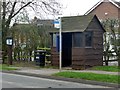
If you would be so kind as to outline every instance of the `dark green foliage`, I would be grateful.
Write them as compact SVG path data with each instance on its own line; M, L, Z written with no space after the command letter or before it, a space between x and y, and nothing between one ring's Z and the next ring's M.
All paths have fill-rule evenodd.
M12 37L13 35L15 45L13 51L14 49L14 59L17 60L26 60L31 61L31 58L34 57L32 53L32 51L34 51L41 48L38 47L47 48L45 47L50 47L50 36L48 30L50 30L50 28L46 27L38 27L37 25L31 24L15 24L11 29L9 33L12 33Z

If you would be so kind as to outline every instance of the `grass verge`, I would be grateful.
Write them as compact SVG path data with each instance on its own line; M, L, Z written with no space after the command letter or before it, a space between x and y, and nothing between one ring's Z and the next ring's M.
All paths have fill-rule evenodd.
M91 68L92 70L96 70L107 71L114 72L120 72L120 67L116 66L96 66Z
M104 82L115 83L119 83L120 85L120 82L118 82L118 78L120 78L120 75L110 75L106 74L108 75L104 74L100 74L90 73L76 72L71 72L65 71L67 72L60 72L52 75L55 76L59 76L69 78L82 79L88 80L99 81Z
M0 64L0 70L17 70L17 68L9 66L4 64Z

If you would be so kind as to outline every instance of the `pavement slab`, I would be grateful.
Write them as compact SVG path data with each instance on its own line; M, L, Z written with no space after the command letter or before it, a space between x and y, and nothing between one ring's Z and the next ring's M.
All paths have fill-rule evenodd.
M21 67L17 70L14 71L18 72L31 73L35 74L48 75L52 75L52 74L60 72L60 71L59 69L50 69L46 68L36 69L26 67L22 68L24 67ZM105 71L91 70L66 70L65 69L61 70L62 71L66 71L79 72L87 72L99 74L105 74L114 75L118 75L120 72L111 72Z

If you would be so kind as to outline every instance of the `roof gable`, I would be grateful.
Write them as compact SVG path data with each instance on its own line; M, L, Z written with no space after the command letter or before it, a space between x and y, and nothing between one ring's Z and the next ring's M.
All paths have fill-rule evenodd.
M120 8L120 2L115 1L111 0L101 0L96 4L89 10L85 13L85 15L89 14L91 12L101 4L105 2L110 2L111 3L118 8Z
M88 26L92 19L93 19L94 15L85 15L81 16L74 16L66 17L62 17L62 31L65 32L78 32L76 31L80 32L83 32Z
M97 30L103 30L101 31L106 32L101 23L97 17L96 15L95 15L91 22L89 24L86 30L91 30L89 29L94 30L92 29ZM93 27L94 27L94 28L93 29Z

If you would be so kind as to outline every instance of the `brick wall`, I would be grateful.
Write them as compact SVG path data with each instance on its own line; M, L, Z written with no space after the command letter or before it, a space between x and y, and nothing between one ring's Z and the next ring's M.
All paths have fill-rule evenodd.
M119 11L118 13L118 8L116 6L109 2L104 2L102 3L91 12L89 13L92 14L96 14L101 21L101 19L104 20L108 18L114 19L118 19L119 14L118 16Z

